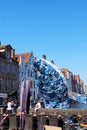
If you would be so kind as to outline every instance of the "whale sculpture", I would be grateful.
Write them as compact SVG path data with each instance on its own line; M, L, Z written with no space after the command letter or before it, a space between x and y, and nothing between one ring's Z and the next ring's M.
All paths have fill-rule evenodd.
M45 108L69 108L70 102L69 104L68 91L66 84L65 79L61 71L53 64L42 58L43 59L39 59L37 58L35 59L34 59L32 68L36 82L36 83L39 88L39 99L43 101L45 105Z

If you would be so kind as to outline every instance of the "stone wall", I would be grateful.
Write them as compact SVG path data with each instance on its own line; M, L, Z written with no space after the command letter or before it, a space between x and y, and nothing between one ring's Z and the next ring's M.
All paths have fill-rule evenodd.
M37 113L34 112L34 109L30 109L30 113L29 114L25 114L25 125L24 130L43 130L44 126L46 125L53 126L57 126L57 123L58 115L62 115L62 116L64 120L70 116L70 114L81 114L82 116L86 116L87 114L87 110L85 109L86 110L82 109L41 109L43 108L39 109ZM9 115L10 122L9 127L11 129L18 129L19 127L20 117L21 116L16 114L13 114ZM1 111L2 113L2 110Z

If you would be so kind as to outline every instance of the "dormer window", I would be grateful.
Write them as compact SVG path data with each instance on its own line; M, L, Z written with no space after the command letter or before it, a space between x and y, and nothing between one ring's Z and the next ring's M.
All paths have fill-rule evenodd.
M7 56L6 54L7 59L10 59L10 52L7 52Z

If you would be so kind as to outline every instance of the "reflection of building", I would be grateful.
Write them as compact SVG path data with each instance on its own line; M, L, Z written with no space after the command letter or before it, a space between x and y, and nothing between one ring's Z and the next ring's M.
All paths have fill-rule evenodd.
M7 98L8 94L10 94L15 91L17 91L18 87L18 63L15 59L15 50L10 46L12 45L6 45L4 46L0 45L0 105L3 105L4 101L6 101L5 99Z
M31 88L31 92L32 100L33 100L37 99L37 95L38 89L36 86L34 77L32 71L32 70L31 66L32 62L33 57L34 59L33 52L27 52L29 53L16 54L16 58L19 63L19 87L23 78L24 79L28 80L28 79L32 81ZM19 94L20 92L20 87L19 89Z

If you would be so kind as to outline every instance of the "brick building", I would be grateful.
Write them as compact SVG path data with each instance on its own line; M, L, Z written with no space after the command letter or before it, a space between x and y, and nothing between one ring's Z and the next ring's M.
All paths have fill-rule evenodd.
M82 80L81 80L79 75L75 75L67 69L66 68L62 68L61 70L64 75L64 76L66 80L66 84L69 90L75 92L76 93L83 94L83 96L85 92L84 89L84 84Z
M8 97L8 95L12 95L12 93L17 92L18 88L18 70L19 66L18 68L18 63L16 59L15 58L15 50L10 46L12 45L0 45L0 105L3 105Z
M84 90L84 84L82 80L81 80L79 75L73 75L72 78L72 84L73 82L72 87L73 92L76 92L80 94L84 94L85 93Z

